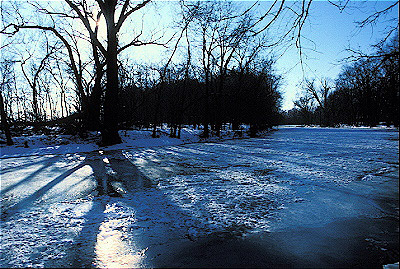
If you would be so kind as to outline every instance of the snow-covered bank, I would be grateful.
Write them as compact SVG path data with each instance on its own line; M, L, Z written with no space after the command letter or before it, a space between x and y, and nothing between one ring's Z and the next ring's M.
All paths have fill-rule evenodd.
M96 144L100 139L100 132L89 132L87 138L81 138L76 135L58 135L54 134L50 135L30 135L13 137L14 145L12 146L0 145L0 158L8 158L22 156L44 155L55 154L66 154L88 152L96 150L112 150L132 148L148 147L163 146L180 145L188 143L222 141L229 139L238 138L238 135L229 130L223 130L220 138L215 136L205 139L200 137L202 130L188 127L182 128L180 139L168 137L169 128L163 126L158 132L159 138L151 138L152 130L123 130L119 131L123 143L107 147L100 147ZM244 129L240 137L248 137Z
M0 159L24 156L54 155L89 152L97 150L110 150L164 146L182 145L184 144L202 142L215 142L241 138L249 138L248 132L248 126L243 125L240 133L227 129L221 131L221 137L212 136L206 139L200 137L202 130L193 128L189 126L182 128L180 139L169 137L169 129L165 124L158 132L159 138L152 138L152 130L123 130L119 131L123 143L108 147L100 147L96 144L100 139L100 132L89 132L87 138L82 138L76 135L58 135L54 134L50 135L29 135L13 137L14 145L9 147L4 144L0 144ZM323 129L331 129L335 130L344 129L360 130L364 129L375 130L399 130L392 126L363 127L347 126L343 126L335 128L325 127ZM316 126L282 125L259 134L262 138L271 131L279 129L322 129ZM4 141L4 135L0 134L0 138Z

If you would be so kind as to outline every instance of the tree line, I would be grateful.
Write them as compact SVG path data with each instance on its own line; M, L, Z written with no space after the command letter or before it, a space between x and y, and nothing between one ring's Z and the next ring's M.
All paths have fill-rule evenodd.
M0 66L1 82L0 107L2 126L9 144L12 143L11 133L32 125L39 131L43 126L58 125L70 131L84 135L86 131L97 130L101 132L101 145L112 145L121 141L118 130L134 126L151 128L155 138L161 124L168 123L171 128L171 136L179 137L181 127L185 124L201 126L204 138L213 135L220 136L224 125L229 123L234 130L239 129L241 124L249 124L251 137L261 130L283 121L280 106L283 77L276 72L274 56L292 47L297 47L301 63L303 54L302 29L308 17L312 0L282 1L265 2L262 10L259 2L243 4L229 1L187 1L169 2L165 5L174 5L172 24L162 27L162 19L152 28L145 27L150 20L144 15L151 13L154 18L164 2L120 0L69 0L44 2L15 0L0 2L2 22L0 33L2 37ZM306 82L305 87L310 94L298 100L296 110L286 114L286 121L298 121L302 116L305 123L315 123L317 118L320 124L329 125L344 121L335 111L351 113L350 109L357 110L357 114L352 121L356 123L367 120L366 112L362 112L362 106L370 104L373 93L364 95L363 99L343 109L337 109L343 103L345 92L371 92L361 90L354 85L364 82L361 77L353 86L345 84L343 76L341 87L339 81L333 95L328 84L328 94L321 93L313 81ZM389 73L395 71L391 58L379 61L379 56L365 59L373 73L379 68L380 83L390 83L398 85L398 79L389 79ZM145 47L164 48L158 62L142 63L131 56L137 54L147 58ZM384 107L383 115L390 113L389 105L382 103L377 110ZM346 68L358 71L355 64Z
M131 126L144 127L153 127L153 137L158 135L155 127L167 122L171 129L170 137L180 137L180 131L184 124L204 127L203 122L208 121L210 128L209 132L213 131L217 136L219 120L224 124L229 123L232 130L239 130L241 124L249 124L252 137L256 135L257 131L266 129L278 123L281 94L279 90L281 77L274 73L273 60L263 60L247 70L229 69L224 76L222 90L219 89L222 77L212 76L208 86L201 77L194 74L189 74L183 66L172 67L166 71L166 77L161 81L141 81L146 87L135 84L136 79L121 77L125 81L121 82L120 101L121 108L119 118L123 127L127 129ZM221 94L221 101L216 98L217 94ZM202 136L207 136L205 127ZM203 93L208 92L208 96Z
M212 129L218 137L224 123L231 120L236 127L241 123L250 123L255 131L270 125L279 107L279 76L275 74L271 60L273 48L295 46L301 50L301 29L308 15L311 0L270 2L267 10L258 11L258 2L242 6L237 2L219 1L176 2L175 24L167 29L146 30L144 15L151 6L156 10L163 3L154 3L149 0L138 2L127 0L66 0L59 2L6 1L1 3L2 28L0 32L5 39L2 45L1 74L6 82L2 83L3 129L27 123L38 127L62 120L82 131L100 129L103 146L121 142L118 130L129 123L134 124L151 125L155 137L159 125L164 121L175 127L190 122L203 125L203 136L208 137ZM165 56L158 63L144 67L138 63L132 63L130 56L133 50L150 45L165 47ZM284 19L287 26L272 35L268 33L276 24L280 25ZM253 106L261 109L260 113L271 113L261 117L254 111Z

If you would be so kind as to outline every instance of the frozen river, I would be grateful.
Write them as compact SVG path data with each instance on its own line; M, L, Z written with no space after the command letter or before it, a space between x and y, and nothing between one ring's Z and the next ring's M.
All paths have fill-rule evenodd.
M264 138L233 140L217 143L200 143L177 146L141 148L60 155L49 155L1 159L1 267L206 267L276 267L280 266L303 267L379 267L383 264L397 262L399 258L399 130L365 129L286 128L272 132Z

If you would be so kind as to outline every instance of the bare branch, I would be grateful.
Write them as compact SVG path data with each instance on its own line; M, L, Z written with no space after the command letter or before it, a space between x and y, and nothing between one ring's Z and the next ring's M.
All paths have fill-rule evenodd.
M152 45L157 45L161 46L166 47L166 44L162 43L159 43L155 41L151 41L145 42L136 39L134 40L133 40L129 43L123 46L119 49L118 49L117 53L119 54L120 53L126 49L133 46L137 46Z
M54 27L47 27L36 25L20 25L10 24L10 25L5 28L12 27L14 28L13 34L17 33L20 29L38 29L51 32L59 38L65 46L68 52L68 55L70 60L70 64L73 71L75 77L77 81L82 81L81 73L78 69L76 65L74 57L72 48L68 41L66 40L64 36L59 33ZM77 83L78 91L83 97L84 93L80 83Z
M397 0L396 2L392 4L386 8L382 10L376 12L369 16L365 19L359 22L357 22L360 28L367 26L366 25L376 24L378 19L383 15L384 15L400 3Z
M341 11L339 12L343 12L343 11L347 6L350 0L346 0L344 4L342 6L341 1L338 1L338 3L333 2L335 1L328 0L328 2L336 7Z
M254 33L253 35L257 35L262 32L269 28L273 22L277 19L282 11L285 1L286 0L282 0L278 10L274 16L265 27L264 27L260 30ZM275 5L277 2L277 0L274 1L274 2L266 13L261 17L259 19L253 26L254 27L262 21L263 21L266 16L270 13L272 9Z
M116 31L118 32L122 26L125 20L133 13L142 8L150 2L152 1L150 0L146 0L141 3L137 4L137 5L126 12L127 9L129 5L129 1L131 0L125 0L121 13L121 14L116 25Z
M74 4L71 0L64 0L75 12L78 16L88 31L91 39L96 45L99 48L103 55L106 55L106 50L102 44L100 42L94 32L87 17L83 15L81 11L79 10L78 6ZM102 1L100 0L95 0L100 3L98 4L101 6Z

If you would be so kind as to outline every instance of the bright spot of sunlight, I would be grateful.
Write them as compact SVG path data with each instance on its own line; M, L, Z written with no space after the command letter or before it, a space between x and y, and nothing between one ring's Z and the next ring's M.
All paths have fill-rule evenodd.
M137 246L131 233L128 237L127 228L131 224L129 223L136 220L130 217L121 217L106 219L100 226L95 249L96 259L96 266L103 268L135 268L144 267L144 258L146 257L145 253L147 249L141 249ZM108 204L103 214L109 215L118 214L117 209L114 205Z
M99 20L97 17L97 12L94 12L92 19L89 20L90 25L93 30L94 30L96 26L98 29L98 33L97 38L98 36L99 40L105 40L107 36L107 29L106 22L104 16L100 16Z
M146 159L142 158L137 158L135 159L134 160L134 164L139 166L141 165L145 165L148 161Z

